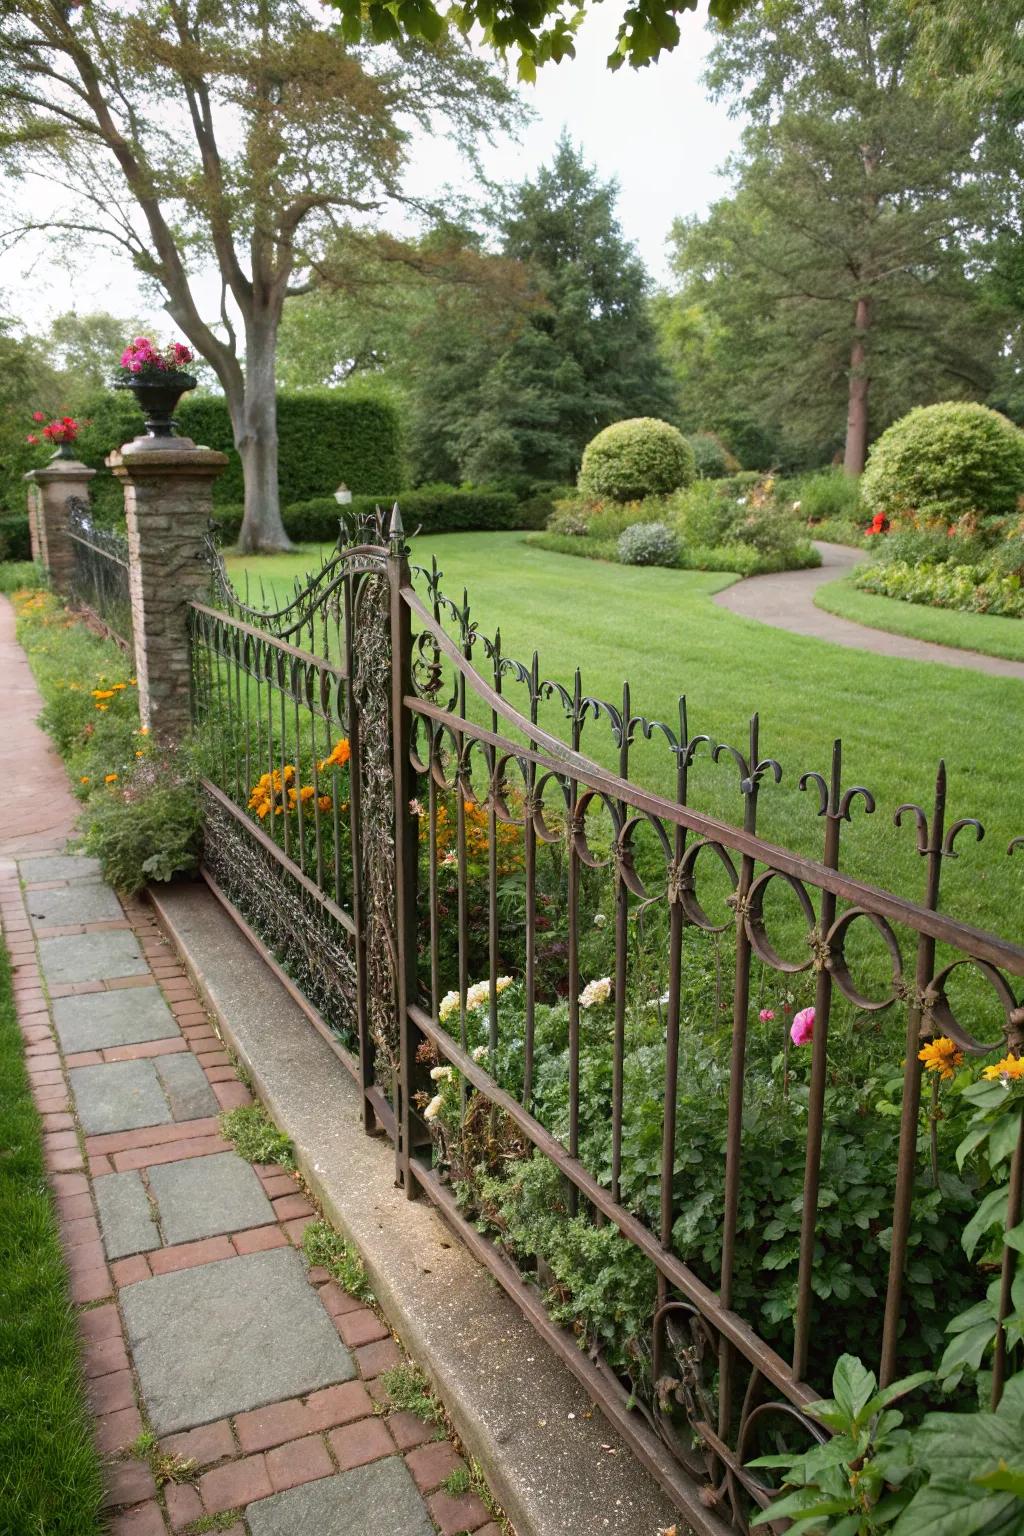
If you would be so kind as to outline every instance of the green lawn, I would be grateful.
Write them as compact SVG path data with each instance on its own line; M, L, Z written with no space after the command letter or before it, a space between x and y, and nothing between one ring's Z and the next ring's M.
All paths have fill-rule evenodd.
M815 595L815 603L824 610L871 627L923 640L1003 658L1024 661L1024 622L1017 619L931 607L861 591L848 576L819 588Z
M91 1438L91 1419L84 1396L74 1309L70 1303L55 1214L44 1173L40 1121L30 1095L12 997L8 957L0 945L0 1531L11 1536L96 1536L102 1493L100 1463Z
M866 820L858 808L844 834L843 865L852 872L912 897L920 894L923 872L910 825L895 831L891 813L903 799L931 803L937 762L944 755L949 771L949 818L974 815L983 820L988 834L982 847L961 843L962 856L944 866L944 909L1020 940L1024 857L1004 855L1010 837L1024 833L1021 738L1024 684L940 666L887 659L788 634L718 609L708 597L731 580L729 575L635 568L584 561L530 547L515 533L434 536L416 541L413 560L424 565L436 554L448 593L459 598L465 585L482 631L491 634L500 626L505 653L527 659L536 645L545 675L571 684L574 667L581 666L585 692L617 701L626 675L631 680L634 711L674 722L679 691L688 695L690 729L744 747L750 712L761 712L761 751L781 760L783 783L763 790L759 827L765 836L813 854L821 849L816 797L797 792L797 779L807 770L827 771L833 736L844 740L844 782L873 788L879 812ZM736 770L701 753L691 777L690 804L735 821L742 809ZM247 570L285 597L315 552L290 557L231 559L236 578ZM671 792L674 764L665 745L640 742L632 761L632 778L662 792ZM604 721L588 721L583 749L610 766L618 757Z

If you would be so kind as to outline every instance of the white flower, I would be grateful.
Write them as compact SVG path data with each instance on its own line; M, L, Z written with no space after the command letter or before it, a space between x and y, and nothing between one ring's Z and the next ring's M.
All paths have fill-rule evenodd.
M424 1119L430 1121L437 1117L443 1105L443 1099L441 1094L437 1094L426 1107L423 1112Z
M452 1069L450 1065L439 1065L431 1070L430 1075L432 1080L437 1081L451 1081L453 1074Z
M792 510L795 512L799 511L801 507L801 500L795 500L792 504Z
M609 998L612 987L611 979L606 977L589 982L579 997L579 1003L582 1008L586 1009L604 1002Z
M481 1045L472 1050L472 1057L474 1061L479 1063L488 1058L490 1048L486 1045Z
M747 503L747 497L737 498L736 504L739 506L745 506Z
M495 992L500 995L503 991L513 984L513 979L510 975L496 978L495 985Z
M457 856L453 851L445 854L441 862L443 867L451 867L457 865Z
M603 928L606 924L607 919L604 913L599 912L595 914L593 921L595 927L599 929Z
M439 1018L442 1022L459 1010L460 1004L460 998L458 993L454 991L450 991L444 996L439 1006Z
M424 814L423 808L419 800L414 798L409 803L409 809L411 814L420 817Z

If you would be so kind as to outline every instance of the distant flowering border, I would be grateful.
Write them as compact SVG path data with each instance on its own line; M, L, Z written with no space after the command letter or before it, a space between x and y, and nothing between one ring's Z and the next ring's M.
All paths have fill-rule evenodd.
M184 343L174 342L161 349L156 346L150 338L142 336L135 338L127 344L120 358L120 370L122 378L153 378L163 374L180 372L194 360L194 354Z

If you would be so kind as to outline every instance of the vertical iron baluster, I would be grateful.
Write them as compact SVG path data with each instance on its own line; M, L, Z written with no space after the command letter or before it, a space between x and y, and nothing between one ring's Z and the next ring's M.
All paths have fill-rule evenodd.
M535 818L540 812L537 796L537 765L531 759L527 764L524 809L524 875L526 886L525 979L524 1068L523 1103L525 1108L530 1109L532 1094L536 999L536 878L537 832ZM529 687L531 726L537 727L540 694L539 655L534 650L531 665ZM530 746L535 749L536 741L530 737Z
M355 928L356 1004L356 1024L359 1046L359 1063L364 1130L370 1135L376 1130L376 1118L369 1099L369 1092L374 1083L374 1044L369 1025L368 988L364 900L363 895L363 853L361 807L361 733L359 712L352 688L356 670L355 662L358 633L355 618L355 606L359 577L349 572L344 581L345 645L345 670L349 685L346 694L348 716L347 727L350 746L349 771L349 820L352 869L352 912ZM332 773L336 901L340 890L340 815L338 803L338 771Z
M463 732L455 732L456 751L455 778L458 935L458 983L460 998L460 1043L464 1051L468 1045L467 999L469 956L466 826L465 821L465 786L463 776L465 737ZM464 590L461 622L463 654L467 661L471 658L468 617L468 595ZM464 675L460 671L457 683L458 714L461 719L466 719L466 692ZM460 1082L461 1112L465 1115L467 1096L467 1086L463 1078Z
M303 732L300 718L299 689L305 678L305 665L296 661L291 670L292 685L291 690L294 709L294 717L296 772L295 786L298 841L298 862L301 869L307 873L305 853L305 808L301 797L302 777Z
M879 1379L883 1387L894 1379L903 1286L915 1174L922 1066L918 1058L925 991L934 970L935 940L922 933L918 937L914 995L908 1000L906 1033L903 1096L892 1232ZM918 836L918 851L926 860L924 906L932 912L938 909L946 798L946 768L941 761L937 772L931 828L920 808L903 805L895 813L894 821L899 827L904 811L914 810Z
M235 695L235 711L236 723L232 733L232 750L234 770L234 794L236 802L241 800L239 736L241 731L242 711L241 688L241 649L244 644L244 637L237 630L232 630L230 644L230 662L229 687L233 676Z
M619 846L614 862L615 881L614 1033L613 1038L612 1139L611 1191L616 1202L620 1199L626 1001L628 917L628 892L623 873L622 862L625 850ZM619 776L624 781L628 779L632 726L630 686L627 680L623 685L619 748ZM628 816L628 805L620 800L617 804L622 827Z
M579 1134L580 1007L579 944L579 908L580 862L576 844L577 834L582 832L578 816L579 784L573 776L569 781L567 871L568 917L569 1091L569 1154L578 1158ZM571 729L571 744L574 752L579 752L582 720L582 694L581 675L578 668L575 673ZM569 1189L568 1203L571 1214L575 1215L578 1209L578 1191L573 1183Z
M281 804L283 808L281 819L283 848L285 855L289 856L290 848L289 805L288 785L286 781L285 772L287 765L287 717L284 685L282 675L286 662L285 654L278 652L276 659L277 685L280 698L279 722L280 726L280 738Z
M736 1236L741 1166L745 1063L750 987L751 948L746 922L747 899L756 864L752 856L743 855L734 899L736 915L736 940L727 1138L720 1287L720 1299L724 1307L732 1308ZM744 797L743 830L751 835L755 834L759 780L759 719L756 713L751 718L749 736L749 754L741 787ZM723 1338L720 1342L719 1435L728 1440L731 1426L734 1350ZM720 748L712 754L717 758Z
M401 592L410 582L401 517L396 503L391 520L387 568L390 597L391 674L391 719L394 810L396 963L395 988L398 1019L400 1105L396 1107L399 1126L398 1169L407 1200L414 1199L419 1191L411 1171L416 1124L413 1099L416 1086L417 1054L420 1037L410 1017L409 1006L416 994L417 938L416 918L417 832L412 813L411 718L404 699L412 693L411 658L411 614Z
M496 983L498 971L497 858L497 823L495 799L499 789L496 777L497 752L489 743L486 749L489 780L488 811L488 939L489 985L488 1030L490 1053L489 1070L494 1071L494 1059L498 1044L498 1020ZM501 694L502 679L500 631L496 631L493 656L493 673L495 693ZM491 709L491 731L498 734L498 711Z

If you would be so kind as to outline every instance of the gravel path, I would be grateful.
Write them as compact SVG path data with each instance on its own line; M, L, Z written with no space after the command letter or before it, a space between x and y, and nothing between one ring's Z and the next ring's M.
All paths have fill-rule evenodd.
M815 542L823 561L820 568L765 575L740 581L714 595L713 602L737 614L801 635L885 656L937 663L1024 681L1024 662L987 656L977 652L948 647L878 630L835 616L814 605L814 594L819 586L848 574L865 556L862 550L824 542Z

